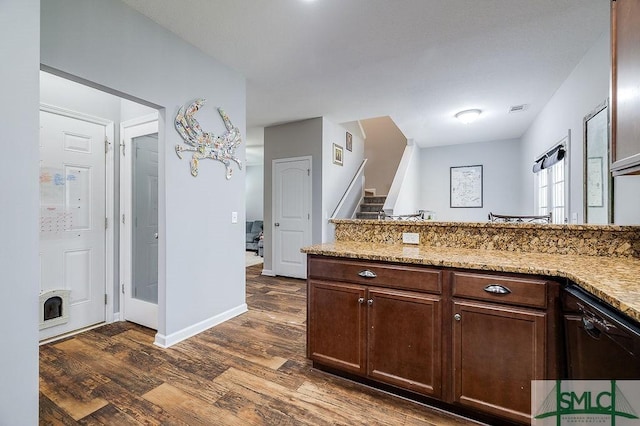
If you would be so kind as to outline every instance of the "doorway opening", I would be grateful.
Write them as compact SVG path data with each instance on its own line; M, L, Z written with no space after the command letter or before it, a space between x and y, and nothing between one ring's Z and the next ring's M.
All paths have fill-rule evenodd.
M40 71L41 110L40 115L40 297L55 295L41 302L41 319L40 342L44 343L106 323L125 319L125 298L121 296L124 279L121 270L122 252L133 252L124 244L133 244L131 239L122 238L121 219L121 192L132 193L131 188L124 188L122 180L122 124L150 116L156 117L155 139L147 140L147 146L154 145L156 154L156 188L154 193L157 200L158 128L159 107L144 104L91 87L91 83L73 77L63 78L54 70ZM151 264L157 278L157 260ZM46 301L48 319L44 321ZM157 298L155 304L157 318Z
M121 123L122 144L120 173L121 179L120 204L121 208L121 249L120 264L121 286L123 301L121 312L124 320L128 320L153 329L157 329L158 317L158 175L158 118L156 113Z

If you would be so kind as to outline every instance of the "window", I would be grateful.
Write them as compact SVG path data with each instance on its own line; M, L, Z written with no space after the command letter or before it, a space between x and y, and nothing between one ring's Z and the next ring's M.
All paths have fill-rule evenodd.
M552 212L552 223L557 224L566 223L568 211L567 170L567 143L565 140L543 155L539 157L534 164L536 191L535 190L537 215L545 215Z

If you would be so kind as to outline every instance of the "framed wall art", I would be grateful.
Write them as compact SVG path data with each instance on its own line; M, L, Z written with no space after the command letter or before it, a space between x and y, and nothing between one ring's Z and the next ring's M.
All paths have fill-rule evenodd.
M462 166L450 167L450 208L483 208L483 165L473 165L471 166Z
M348 132L346 132L346 149L351 152L352 152L352 134Z
M333 146L333 163L340 166L343 166L343 147L334 143Z

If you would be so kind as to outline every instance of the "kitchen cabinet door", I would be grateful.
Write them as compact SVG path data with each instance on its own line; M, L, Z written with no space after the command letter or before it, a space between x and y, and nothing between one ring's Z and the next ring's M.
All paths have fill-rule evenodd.
M352 373L362 375L366 375L366 321L365 296L366 288L358 285L309 280L308 291L308 340L307 345L309 358L324 365Z
M503 306L486 303L457 300L454 304L453 315L453 380L454 402L487 413L529 424L531 412L531 380L545 380L546 346L546 313L529 309Z
M611 119L612 143L612 171L614 175L635 174L640 174L640 48L640 0L616 0L611 2L612 79Z
M368 376L379 381L398 386L419 393L440 398L442 385L441 353L442 347L442 312L440 296L378 288L370 288L367 295L368 313Z

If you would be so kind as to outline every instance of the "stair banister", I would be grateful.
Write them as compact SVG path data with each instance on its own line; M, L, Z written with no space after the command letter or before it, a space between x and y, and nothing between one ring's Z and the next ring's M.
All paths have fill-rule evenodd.
M330 219L336 219L338 213L342 208L346 201L349 197L356 186L356 184L364 174L364 170L367 159L365 158L362 162L360 166L354 175L349 185L338 203L331 216ZM362 193L364 185L361 185L360 190ZM353 217L353 211L351 215Z

